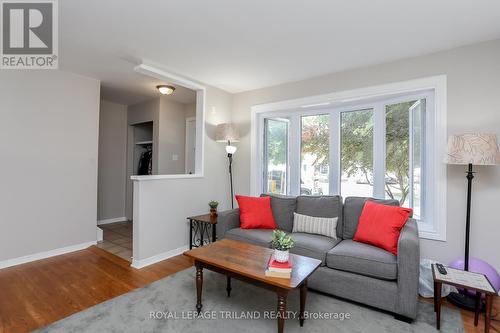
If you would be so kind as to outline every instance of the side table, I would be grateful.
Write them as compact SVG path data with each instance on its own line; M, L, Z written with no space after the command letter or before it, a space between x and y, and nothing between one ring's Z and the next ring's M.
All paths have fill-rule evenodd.
M211 217L210 214L205 214L203 215L188 217L189 223L189 247L190 251L193 247L199 247L216 241L216 233L217 217Z
M477 327L481 305L481 300L482 294L485 294L485 332L488 333L490 328L493 296L496 295L496 291L493 287L488 279L484 274L459 270L447 267L444 268L448 271L446 275L440 274L434 263L432 269L434 284L434 310L436 313L436 328L440 330L441 298L441 294L442 284L446 284L465 289L476 291L475 300L475 310L474 325Z

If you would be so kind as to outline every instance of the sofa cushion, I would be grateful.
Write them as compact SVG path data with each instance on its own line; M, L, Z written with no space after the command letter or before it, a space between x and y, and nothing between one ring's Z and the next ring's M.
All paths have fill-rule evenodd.
M271 206L271 201L269 197L256 197L235 195L240 211L240 227L244 229L275 229L276 226Z
M317 217L321 217L328 218L338 217L337 224L337 236L342 237L343 224L342 211L343 207L342 204L342 200L341 196L298 196L297 199L297 203L296 212L299 214Z
M372 200L378 203L388 205L399 206L399 201L390 199L386 200L363 197L346 197L344 202L343 211L343 226L342 239L352 239L357 229L359 218L363 209L364 205L367 200Z
M293 213L295 212L297 199L295 196L271 195L265 194L260 195L263 196L271 196L271 206L276 225L278 229L283 230L287 232L291 232L293 225Z
M300 232L314 234L322 235L336 239L337 239L336 227L338 219L338 217L333 218L315 217L294 213L293 228L293 232Z
M391 280L397 279L397 260L396 256L389 252L374 246L350 240L344 240L327 253L326 265L331 268L377 278Z
M365 203L353 240L364 243L376 246L397 255L397 246L401 230L410 216L412 209L398 206L384 205L370 200Z
M334 239L326 236L304 233L290 233L291 236L294 242L294 245L290 251L292 253L321 260L323 267L326 263L326 255L334 246L340 242L340 239Z
M225 237L226 238L234 240L253 244L265 247L270 247L273 230L267 229L248 229L234 228L226 232Z

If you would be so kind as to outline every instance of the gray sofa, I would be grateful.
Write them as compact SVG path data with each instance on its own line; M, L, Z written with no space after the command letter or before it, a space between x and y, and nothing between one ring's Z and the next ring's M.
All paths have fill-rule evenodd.
M272 195L271 204L277 227L291 233L295 246L291 249L292 253L316 258L322 261L322 265L308 280L308 288L392 312L398 319L409 321L415 319L417 312L419 269L419 241L416 221L410 218L402 230L398 243L398 256L379 248L352 240L357 228L358 220L366 200L370 200L391 205L398 205L396 200L381 200L357 197L347 197L343 204L341 196L301 196L297 197ZM217 229L218 239L227 238L250 243L270 248L272 230L256 229L240 229L239 208L219 213ZM293 212L316 217L338 217L337 232L337 239L319 235L303 233L292 233L293 221Z

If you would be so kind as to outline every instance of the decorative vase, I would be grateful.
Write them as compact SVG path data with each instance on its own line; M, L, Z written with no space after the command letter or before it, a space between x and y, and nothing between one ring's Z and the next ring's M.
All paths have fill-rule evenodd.
M289 250L281 250L275 249L274 252L274 259L279 262L281 262L283 263L288 261L289 259Z
M217 217L217 210L215 208L211 208L210 211L210 217Z

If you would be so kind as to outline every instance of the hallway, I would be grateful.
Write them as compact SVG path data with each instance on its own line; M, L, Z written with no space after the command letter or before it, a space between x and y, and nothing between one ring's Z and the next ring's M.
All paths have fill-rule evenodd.
M124 222L119 222L100 225L99 226L103 231L103 242L98 242L97 246L102 249L106 251L116 255L130 262L132 257L133 223L130 221L126 221Z

